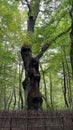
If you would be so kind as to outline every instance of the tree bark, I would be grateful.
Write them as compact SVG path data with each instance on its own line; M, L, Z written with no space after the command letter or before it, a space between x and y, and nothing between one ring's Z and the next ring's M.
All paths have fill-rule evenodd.
M25 45L23 45L21 49L21 54L23 61L25 69L25 79L22 84L23 84L23 88L26 93L27 107L27 109L34 109L39 110L37 109L41 108L42 104L42 100L43 102L42 98L39 88L40 77L39 68L39 61L37 61L37 59L32 56L31 49L29 46Z

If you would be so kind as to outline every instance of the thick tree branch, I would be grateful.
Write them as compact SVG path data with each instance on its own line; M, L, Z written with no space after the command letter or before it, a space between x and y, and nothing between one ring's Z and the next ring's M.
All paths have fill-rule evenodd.
M29 0L25 0L25 2L22 0L21 1L22 5L27 5L27 6L29 10L30 12L31 10L31 6L28 1Z
M39 60L47 50L53 43L54 42L59 38L61 37L70 31L71 27L70 26L67 30L61 33L54 38L49 42L44 43L39 53L39 54L35 57Z
M31 11L31 6L28 1L29 0L25 0L27 4L29 11Z

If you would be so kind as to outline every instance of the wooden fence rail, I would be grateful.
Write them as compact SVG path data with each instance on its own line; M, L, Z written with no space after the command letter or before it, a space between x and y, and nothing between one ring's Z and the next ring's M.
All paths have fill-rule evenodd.
M47 111L27 111L23 110L25 111L0 111L0 130L73 130L73 111L49 111L51 110Z

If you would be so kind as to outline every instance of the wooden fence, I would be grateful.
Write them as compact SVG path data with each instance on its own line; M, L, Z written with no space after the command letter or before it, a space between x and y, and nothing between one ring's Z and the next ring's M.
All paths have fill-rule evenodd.
M45 111L27 111L23 110L25 111L0 111L0 130L73 130L73 111L49 111L51 110Z

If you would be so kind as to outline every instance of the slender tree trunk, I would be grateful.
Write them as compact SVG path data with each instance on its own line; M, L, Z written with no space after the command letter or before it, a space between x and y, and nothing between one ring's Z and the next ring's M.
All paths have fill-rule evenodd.
M13 90L11 94L10 93L10 98L8 104L8 109L10 109L10 106L12 102L13 96Z
M13 111L15 109L16 103L16 88L15 84L16 78L17 69L17 65L14 66L16 66L14 79L14 83L13 90L14 102Z
M53 104L53 96L52 91L53 93L52 85L52 81L51 72L50 74L50 98L51 104L51 108L54 109Z
M71 21L71 32L70 33L71 43L70 56L71 62L72 74L72 78L73 76L73 1L72 3L71 7L72 5L70 13Z
M21 87L22 89L21 84L21 80L22 78L23 68L21 73L20 69L20 65L21 61L19 58L19 98L18 105L19 109L23 109L23 100L22 91Z
M71 86L70 75L68 63L66 56L65 46L64 48L63 46L63 50L62 48L64 54L65 64L66 62L67 75L67 79L66 77L67 83L68 95L69 105L70 103L70 107L71 109L72 97L72 90Z
M45 95L44 93L45 97L46 103L46 107L47 109L49 105L48 104L47 91L45 78L44 72L41 64L40 65L42 72L43 79L44 85L44 91Z
M64 62L62 60L63 72L63 76L64 80L63 91L65 104L67 107L68 108L69 107L67 99L67 91L66 80L65 69Z
M6 76L5 71L6 73L5 68L6 70L6 65L4 63L4 78L3 76L4 82L4 89L3 87L4 95L4 108L6 111L7 107L7 103L6 90L6 83L5 85Z

